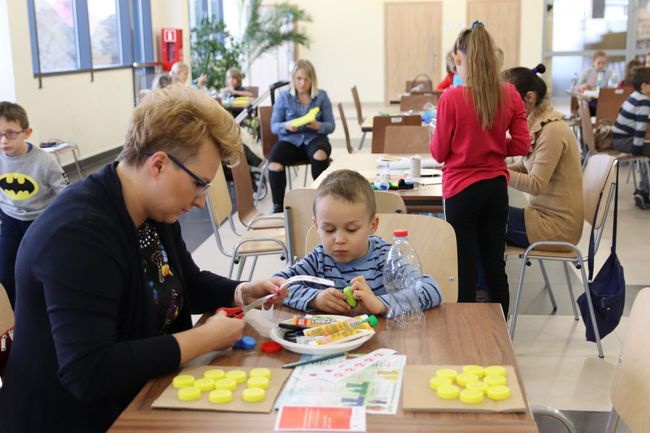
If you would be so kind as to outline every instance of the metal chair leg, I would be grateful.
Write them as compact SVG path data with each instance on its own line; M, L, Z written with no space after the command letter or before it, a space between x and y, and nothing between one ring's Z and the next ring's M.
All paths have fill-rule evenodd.
M289 190L292 190L292 177L291 168L289 167L285 167L285 173Z
M592 323L592 327L595 335L599 358L604 358L601 342L594 311L591 295L588 284L588 280L585 271L585 266L582 257L579 257L578 259L580 266L581 273L585 292L588 304L589 312Z
M538 260L545 284L545 289L549 296L553 308L553 312L554 314L557 310L557 305L554 294L543 263L543 260Z
M248 281L252 281L253 279L253 275L259 256L254 256L253 262L249 273Z
M564 272L570 297L575 320L578 321L579 319L578 313L576 305L575 295L573 290L569 272L568 268L568 264L567 262L563 262L563 264Z
M528 261L528 251L526 251L522 259L519 277L519 281L516 293L515 300L512 313L510 318L509 329L510 337L513 342L518 312L523 284L526 265Z
M309 165L305 165L305 172L304 176L303 187L306 187L307 178L308 176L308 172L310 168L310 166Z
M608 422L606 428L605 433L615 433L617 429L620 418L620 417L614 408L613 407L608 418Z
M240 259L238 267L237 274L235 279L237 280L241 280L241 276L243 272L244 267L247 257L245 256L241 256Z
M358 148L358 150L361 150L363 147L364 142L366 134L365 130L364 132L363 130L360 142Z

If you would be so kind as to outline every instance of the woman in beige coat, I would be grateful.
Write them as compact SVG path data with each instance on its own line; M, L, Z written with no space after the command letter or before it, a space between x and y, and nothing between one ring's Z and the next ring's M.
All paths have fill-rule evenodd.
M537 241L564 241L576 244L582 235L583 222L582 180L580 158L576 138L564 121L564 115L556 111L545 98L546 92L546 85L536 72L544 73L544 65L539 65L533 70L521 67L506 70L503 74L504 79L515 86L523 99L526 108L532 148L530 154L518 162L508 167L510 176L509 186L529 194L529 205L523 209L510 207L506 238L508 242L524 248Z

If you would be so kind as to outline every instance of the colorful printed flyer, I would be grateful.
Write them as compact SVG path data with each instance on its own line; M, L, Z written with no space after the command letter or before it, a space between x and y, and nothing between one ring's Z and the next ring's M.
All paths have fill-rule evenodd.
M366 428L365 412L362 407L307 406L283 406L279 412L276 420L275 431L323 431L327 432L334 431L365 432Z

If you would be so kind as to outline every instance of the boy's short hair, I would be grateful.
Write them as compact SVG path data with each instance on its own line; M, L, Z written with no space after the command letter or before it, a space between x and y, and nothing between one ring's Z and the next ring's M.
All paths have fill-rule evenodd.
M0 102L0 117L4 118L7 122L14 122L18 123L23 130L29 128L29 123L26 111L18 104L6 101L2 101L4 102Z
M238 68L236 67L232 67L227 70L227 74L228 72L232 78L237 80L241 83L243 80L243 75L242 71Z
M592 56L592 62L596 60L596 59L600 57L604 57L607 58L607 55L605 51L601 50L598 50L594 52Z
M636 67L632 69L632 83L636 91L641 91L641 86L644 82L650 84L650 67L640 66L642 67Z
M330 195L343 199L351 203L365 203L369 214L369 219L372 219L376 213L376 208L375 195L368 181L359 173L355 171L346 169L331 172L318 186L313 206L314 217L316 214L316 204L320 198Z
M181 84L174 84L165 88L152 91L136 106L129 120L123 150L117 158L138 168L148 157L147 153L161 150L168 152L181 161L185 161L197 155L200 147L205 138L211 139L215 144L223 160L233 163L238 162L242 152L240 129L232 115L206 93Z

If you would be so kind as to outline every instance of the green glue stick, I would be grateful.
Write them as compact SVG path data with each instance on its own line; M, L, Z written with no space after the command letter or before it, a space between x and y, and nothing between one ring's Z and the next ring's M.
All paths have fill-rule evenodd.
M346 302L353 308L357 306L357 301L353 296L353 292L352 287L348 286L343 289L343 292L346 297Z

